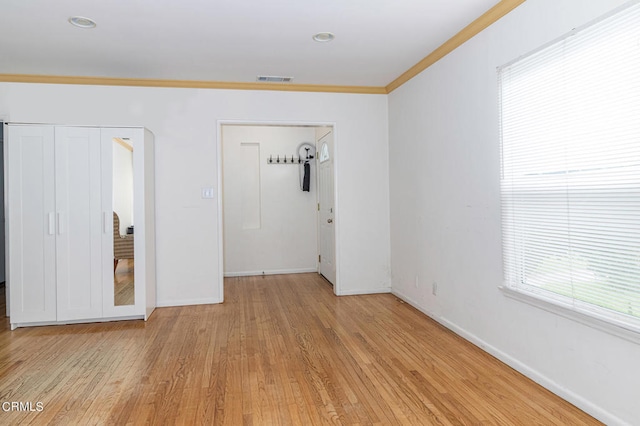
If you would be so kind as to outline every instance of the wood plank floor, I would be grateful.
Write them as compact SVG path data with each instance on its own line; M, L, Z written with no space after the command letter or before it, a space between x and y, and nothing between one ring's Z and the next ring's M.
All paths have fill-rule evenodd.
M140 321L30 328L9 331L8 319L0 324L0 401L43 402L42 412L0 412L0 424L103 424L312 425L331 424L354 425L466 425L487 424L510 425L593 425L600 423L388 294L335 298L328 283L315 274L233 278L225 281L225 304L157 309L147 323Z

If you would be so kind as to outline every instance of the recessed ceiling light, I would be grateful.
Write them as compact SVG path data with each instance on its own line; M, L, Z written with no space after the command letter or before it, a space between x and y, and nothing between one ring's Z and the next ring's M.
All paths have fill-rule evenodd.
M68 19L68 22L77 27L83 28L87 28L87 29L96 27L96 23L92 19L84 17L78 16L73 16Z
M335 37L333 33L327 32L321 32L316 34L312 37L314 41L319 42L328 42L334 40Z

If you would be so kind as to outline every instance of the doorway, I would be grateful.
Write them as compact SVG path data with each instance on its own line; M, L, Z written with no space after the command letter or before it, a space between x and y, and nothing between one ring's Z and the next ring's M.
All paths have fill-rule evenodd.
M323 123L300 124L241 122L218 122L218 164L219 168L218 191L220 222L221 284L225 277L316 272L322 274L333 285L335 293L338 284L336 275L335 246L334 145L334 125ZM318 157L322 146L326 152L322 162Z

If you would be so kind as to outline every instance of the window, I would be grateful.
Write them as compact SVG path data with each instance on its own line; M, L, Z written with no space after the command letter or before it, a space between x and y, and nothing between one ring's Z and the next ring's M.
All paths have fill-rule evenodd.
M328 161L330 158L328 146L326 142L324 142L321 148L320 157L320 163Z
M640 333L640 4L636 3L607 16L499 69L502 165L501 182L505 286L515 291Z

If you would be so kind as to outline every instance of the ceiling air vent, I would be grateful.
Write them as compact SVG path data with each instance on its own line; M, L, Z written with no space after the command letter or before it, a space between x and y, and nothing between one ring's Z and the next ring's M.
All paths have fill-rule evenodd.
M273 76L257 76L257 81L260 82L274 82L287 83L292 82L293 78L294 77Z

